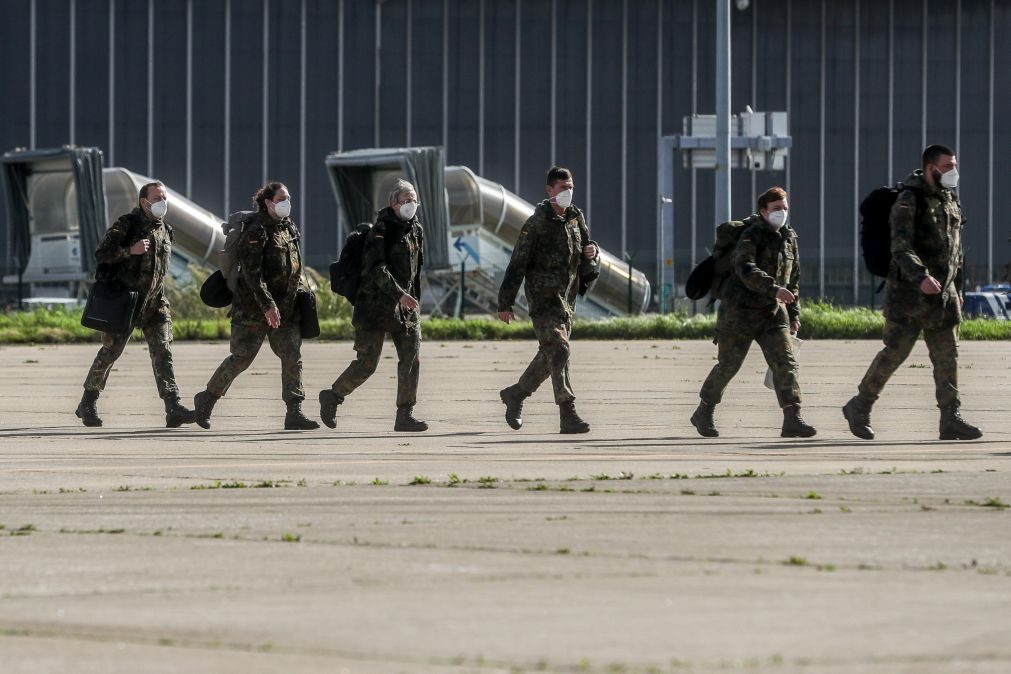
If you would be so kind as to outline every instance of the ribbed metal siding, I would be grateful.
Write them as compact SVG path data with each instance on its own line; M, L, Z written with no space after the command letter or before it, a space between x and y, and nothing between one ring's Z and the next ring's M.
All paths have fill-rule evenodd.
M553 160L576 172L577 202L586 206L594 238L619 255L623 240L642 268L654 274L656 251L655 153L657 137L679 132L683 115L713 111L714 3L703 0L387 0L379 6L367 0L147 0L7 0L0 38L7 94L0 101L0 148L78 144L104 147L109 161L160 177L215 212L243 208L266 175L289 183L303 218L309 260L321 266L333 256L341 233L322 160L328 151L375 145L446 144L449 162L467 165L535 202L543 195L543 173ZM994 115L1011 104L1011 44L1001 38L1011 27L1011 6L991 0L752 0L748 11L733 10L733 109L790 110L794 148L788 171L777 174L734 172L732 191L735 214L750 213L755 193L774 183L789 187L804 260L804 294L869 303L871 290L856 249L856 201L874 186L902 178L917 165L924 141L956 144L963 175L961 197L970 222L965 235L971 283L1002 277L1009 259L1007 239L1010 208L996 196L1008 192L1011 156L995 149L1011 147L1011 120ZM680 282L712 242L712 181L709 171L678 170L675 182L675 269ZM4 273L11 262L5 233ZM158 85L147 87L151 69Z

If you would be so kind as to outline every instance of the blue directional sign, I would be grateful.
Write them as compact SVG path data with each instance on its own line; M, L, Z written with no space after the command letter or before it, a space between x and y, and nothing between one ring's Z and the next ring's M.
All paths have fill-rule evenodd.
M480 263L480 258L477 251L469 244L463 241L462 237L458 237L453 244L454 248L460 252L470 256L475 262Z

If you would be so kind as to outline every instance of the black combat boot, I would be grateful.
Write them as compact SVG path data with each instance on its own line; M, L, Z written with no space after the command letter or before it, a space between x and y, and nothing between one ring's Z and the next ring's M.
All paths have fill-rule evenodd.
M981 429L971 425L961 417L960 410L957 405L941 407L941 413L939 426L940 440L972 440L980 438L983 435Z
M406 405L398 408L394 428L395 432L423 432L429 429L426 422L416 419L413 415L413 406Z
M578 416L575 408L574 401L568 401L559 405L560 417L560 434L575 434L586 433L590 431L590 425Z
M101 418L97 415L97 400L99 396L99 391L91 391L85 390L81 400L76 410L76 416L80 418L86 427L101 427L103 423Z
M177 428L184 424L194 423L196 419L195 412L184 407L181 403L178 394L164 399L166 415L166 428Z
M784 418L781 435L781 437L788 438L793 438L797 437L804 438L813 437L816 433L816 429L805 422L800 413L800 405L794 404L783 407Z
M519 387L517 383L500 391L500 397L502 401L506 406L505 419L508 424L512 429L517 430L523 426L522 415L523 402L530 394Z
M704 437L719 437L719 432L715 425L714 417L715 405L709 403L705 401L701 401L699 405L689 420L695 427L700 435Z
M327 427L332 428L336 428L336 415L337 407L343 403L344 398L336 394L330 389L320 390L318 397L320 405L320 418Z
M301 408L302 399L295 398L287 402L287 411L284 422L284 430L311 430L319 428L319 424L304 415Z
M848 422L851 433L858 438L868 440L873 440L875 436L874 430L871 426L870 414L873 403L862 398L858 395L851 398L842 409L844 416Z
M210 429L210 417L215 404L221 397L206 390L195 395L194 400L195 412L194 410L195 421L199 426L205 429Z

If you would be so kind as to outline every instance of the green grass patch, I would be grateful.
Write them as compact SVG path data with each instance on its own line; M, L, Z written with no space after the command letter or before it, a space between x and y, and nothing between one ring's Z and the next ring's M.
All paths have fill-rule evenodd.
M578 340L662 340L712 339L715 330L716 312L693 315L678 314L612 318L605 320L575 320L572 337ZM30 311L0 313L0 344L49 344L99 342L102 334L80 325L81 310L39 308ZM861 307L839 307L827 302L809 301L802 308L800 338L805 339L881 339L884 320L880 311ZM203 305L198 298L199 284L195 281L185 286L171 288L169 293L173 311L173 332L175 340L227 340L230 336L230 324L224 309L212 309ZM476 316L465 319L427 318L422 322L425 339L441 341L505 340L533 340L534 336L530 321L517 321L507 325L490 316ZM322 282L317 295L322 340L345 341L353 339L354 330L351 320L351 306L328 290L328 283ZM962 322L960 335L963 340L1011 340L1011 321L973 319ZM133 337L140 340L139 331Z

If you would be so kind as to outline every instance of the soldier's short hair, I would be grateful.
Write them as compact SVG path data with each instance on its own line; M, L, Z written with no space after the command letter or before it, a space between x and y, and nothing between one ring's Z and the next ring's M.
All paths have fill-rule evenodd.
M139 191L139 199L146 199L148 195L150 189L154 187L164 187L164 184L160 181L157 180L143 185Z
M272 200L281 189L286 189L286 185L280 182L272 181L260 188L254 195L252 199L257 211L265 211L268 209L265 204L267 200Z
M572 174L570 170L566 168L558 166L553 166L547 171L546 182L547 186L551 186L560 181L564 181L572 179Z
M770 203L782 200L787 199L787 192L781 187L775 186L770 188L758 197L758 210L766 209Z
M389 204L394 204L399 203L400 196L408 192L413 192L417 193L417 191L411 183L403 179L398 179L394 185L389 195Z
M941 156L954 156L955 154L954 150L947 146L942 144L932 144L923 150L921 167L925 167L929 164L934 164Z

